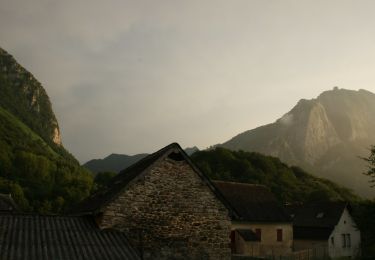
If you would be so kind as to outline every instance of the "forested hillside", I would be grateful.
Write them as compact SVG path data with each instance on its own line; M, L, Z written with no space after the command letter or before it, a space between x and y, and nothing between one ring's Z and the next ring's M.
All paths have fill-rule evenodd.
M217 149L197 152L192 155L193 160L205 174L212 178L210 179L260 184L266 185L276 196L281 202L285 203L290 202L290 203L303 202L314 200L337 200L358 201L359 199L353 192L330 181L325 179L315 177L306 172L301 168L293 166L291 167L282 162L277 158L253 152L233 151L223 148L218 147Z
M23 68L6 52L0 49L0 170L0 193L10 193L22 210L46 213L57 213L89 195L93 185L93 180L91 174L81 166L77 161L62 145L57 121L53 112L48 96L40 83L27 71Z

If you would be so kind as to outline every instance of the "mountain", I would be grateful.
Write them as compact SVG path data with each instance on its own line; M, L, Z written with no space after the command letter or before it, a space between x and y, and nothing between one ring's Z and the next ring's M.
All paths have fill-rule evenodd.
M87 162L82 165L93 173L104 172L113 172L117 173L122 170L128 167L147 156L147 153L140 154L132 155L116 154L112 154L108 156L103 159L94 159ZM185 152L190 155L200 150L195 146L193 147L185 148Z
M32 74L18 64L16 60L0 47L0 175L0 193L10 193L23 211L33 211L43 213L54 213L61 212L72 204L89 195L93 185L93 180L91 175L87 170L80 166L78 162L62 145L59 127L48 96L45 90Z
M184 149L184 150L186 153L187 154L190 156L196 152L200 151L199 150L199 148L195 146L193 147L189 147Z
M4 50L0 48L0 83L1 89L0 106L19 118L23 122L31 128L35 132L48 142L52 142L58 145L61 145L61 136L57 120L53 111L52 110L52 105L46 92L42 86L31 73L26 70L20 65L16 61L13 57Z
M355 202L360 199L349 190L338 185L326 179L315 177L298 167L290 167L277 158L260 154L255 152L233 151L220 147L214 149L198 152L193 154L191 158L202 171L214 180L230 181L265 185L272 191L281 203L300 203L319 200L343 200Z
M289 164L297 165L318 176L327 178L354 190L360 195L368 197L375 195L375 190L369 187L368 178L362 174L366 168L366 163L359 157L365 157L369 155L370 144L375 144L375 94L362 89L357 91L336 88L332 90L323 92L317 98L309 100L300 100L294 108L273 123L250 130L240 134L219 146L234 150L254 151L277 157Z
M94 159L87 162L83 165L84 167L88 169L92 172L94 173L103 172L113 172L117 173L122 170L128 167L147 156L148 154L127 155L117 154L112 154L102 159Z

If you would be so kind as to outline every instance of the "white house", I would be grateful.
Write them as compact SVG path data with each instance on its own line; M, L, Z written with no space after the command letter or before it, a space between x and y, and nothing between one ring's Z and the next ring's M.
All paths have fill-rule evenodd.
M293 219L293 224L294 250L297 251L308 249L313 249L314 254L318 257L328 256L332 258L347 257L355 257L360 255L360 250L361 238L360 233L350 213L351 209L347 202L317 202L289 209L290 214Z

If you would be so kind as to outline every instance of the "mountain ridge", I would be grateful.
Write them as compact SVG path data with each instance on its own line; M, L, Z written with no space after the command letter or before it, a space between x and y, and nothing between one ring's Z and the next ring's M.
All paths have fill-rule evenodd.
M366 177L361 174L365 169L365 163L359 158L367 155L367 148L375 142L375 94L366 90L349 90L336 88L322 93L316 98L310 100L302 99L287 113L272 123L246 131L219 145L232 150L239 150L259 152L268 155L277 157L289 164L297 165L320 177L326 177L348 187L353 189L363 196L374 196L375 192L369 188Z

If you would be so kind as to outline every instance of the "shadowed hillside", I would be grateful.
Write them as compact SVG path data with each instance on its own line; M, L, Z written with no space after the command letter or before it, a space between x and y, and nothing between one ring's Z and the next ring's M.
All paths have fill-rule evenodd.
M204 173L214 180L218 180L260 184L267 186L281 202L291 202L291 203L322 200L336 200L357 201L358 197L349 190L334 183L329 180L315 177L298 167L290 167L282 162L277 158L253 152L233 151L219 147L213 150L203 151L195 153L191 157Z

